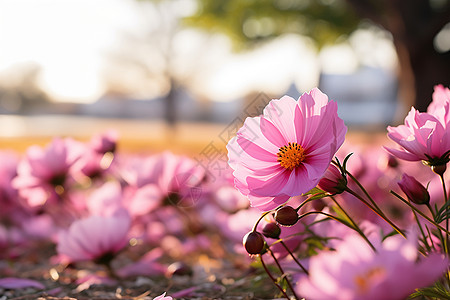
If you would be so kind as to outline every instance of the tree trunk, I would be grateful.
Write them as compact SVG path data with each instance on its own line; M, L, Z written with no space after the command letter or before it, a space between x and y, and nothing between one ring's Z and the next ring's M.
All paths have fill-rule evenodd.
M432 7L429 0L380 0L376 1L368 0L347 0L355 12L381 26L392 34L394 44L397 52L399 63L399 98L408 111L411 105L420 111L425 111L432 98L433 87L438 84L449 85L450 75L450 51L439 53L434 49L433 41L436 35L450 20L450 1L438 9Z
M420 52L412 55L411 60L411 64L415 80L415 93L416 95L415 108L421 111L426 111L427 107L431 101L434 86L438 84L442 84L445 86L449 86L450 80L450 52L442 53L437 53L434 49L432 43L431 45L427 45L429 49Z

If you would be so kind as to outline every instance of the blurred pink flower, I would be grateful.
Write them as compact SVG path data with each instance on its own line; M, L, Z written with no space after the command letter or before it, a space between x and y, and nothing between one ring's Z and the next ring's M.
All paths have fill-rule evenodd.
M449 88L447 88L440 84L435 86L432 98L433 99L427 109L427 112L431 114L440 114L439 111L443 109L445 109L447 103L450 102L450 92Z
M137 261L120 268L116 272L118 276L123 278L135 276L156 276L164 274L167 270L167 267L157 262L164 254L161 248L155 248L148 252L142 257Z
M0 151L0 207L0 217L12 218L11 214L15 214L17 209L19 208L19 201L17 201L17 190L12 186L11 182L13 178L17 176L17 166L19 159L15 152Z
M122 202L122 192L121 187L119 183L115 181L108 181L98 188L94 190L87 200L86 204L89 211L91 215L107 216L111 216L118 215L122 214L125 208Z
M95 135L91 138L91 140L89 144L92 149L101 154L103 154L109 152L113 153L115 152L117 147L117 143L119 136L117 131L111 129L103 133Z
M68 260L72 262L89 260L100 261L106 257L112 257L128 243L128 232L130 228L130 217L123 216L92 216L87 218L74 221L68 230L60 233L57 248L57 253L68 258Z
M29 240L22 230L16 227L7 227L0 223L0 260L4 258L14 258L21 255L27 248L27 244Z
M143 215L148 213L158 206L163 204L180 205L178 206L189 207L195 205L202 195L202 183L205 176L205 170L199 166L197 162L187 157L173 154L169 152L164 152L144 159L140 158L136 158L125 163L125 165L121 170L122 176L129 185L125 189L125 193L127 205L131 210L133 214Z
M431 165L442 165L448 163L448 152L450 148L450 91L442 86L436 86L433 95L433 101L428 108L428 112L424 113L418 112L413 106L405 119L405 123L396 127L388 126L388 137L401 146L401 149L385 148L393 155L401 159L411 161L418 161L422 160L427 162Z
M50 144L44 149L38 146L32 146L27 150L26 157L18 163L17 176L14 178L12 183L14 187L18 189L20 195L28 201L29 205L34 206L42 205L47 201L56 201L65 190L70 182L73 181L73 174L76 168L76 164L84 150L84 145L81 143L68 138L64 139L54 138Z
M262 210L270 210L285 202L292 196L296 196L306 192L315 187L326 170L337 150L343 144L347 128L337 114L337 104L333 101L328 101L328 97L316 88L304 94L296 102L292 97L285 96L278 100L273 100L265 107L263 116L247 118L242 128L238 131L237 136L231 139L227 145L229 164L234 171L235 185L241 193L249 197L252 205Z
M101 134L94 135L90 141L90 142L85 145L85 151L80 159L81 171L84 175L89 177L93 179L98 179L109 172L110 172L112 164L115 160L114 152L116 151L116 147L118 136L117 132L111 130Z
M154 298L153 300L172 300L172 297L168 296L166 296L166 292L163 293L163 294Z
M219 187L213 192L212 196L215 201L220 208L227 212L231 213L236 212L239 210L247 208L249 205L248 199L244 196L231 185L224 185Z
M354 300L358 299L363 300L395 300L404 299L416 289L430 285L444 273L448 266L448 260L438 254L431 254L427 257L422 257L418 263L417 241L406 240L400 236L395 236L387 239L381 244L376 245L377 252L372 251L365 241L359 236L352 234L344 239L337 247L335 251L325 251L310 258L309 275L301 277L297 285L297 289L299 294L309 300L336 299Z
M45 287L43 284L35 280L28 279L22 278L6 277L0 279L0 287L4 289L22 289L30 287L38 289L44 289Z
M411 161L430 161L430 159L440 159L450 148L450 130L447 129L447 123L442 123L434 116L428 113L421 113L412 108L405 120L405 124L394 127L388 126L388 137L402 147L401 149L386 148L391 154L401 159Z

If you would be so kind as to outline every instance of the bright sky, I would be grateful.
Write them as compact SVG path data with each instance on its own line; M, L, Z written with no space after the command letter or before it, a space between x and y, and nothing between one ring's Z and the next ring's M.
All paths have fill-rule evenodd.
M52 96L62 101L85 102L94 102L105 92L105 81L103 77L107 68L106 53L121 46L121 34L128 32L135 32L142 35L145 26L158 26L149 21L151 14L143 14L136 0L1 0L0 5L0 73L19 63L28 62L35 62L42 66L41 86ZM220 37L210 37L193 30L183 30L176 33L173 39L175 73L189 79L192 87L199 94L217 101L225 101L243 96L249 90L279 93L284 92L294 81L300 90L310 89L318 84L319 68L333 72L350 72L356 68L358 64L355 57L366 63L392 69L395 65L395 54L389 41L376 38L372 33L360 32L353 42L325 49L318 55L306 39L296 36L285 36L251 53L231 54L229 41ZM136 85L146 81L133 77L123 77L128 74L125 70L115 69L115 79L129 85L129 89L140 89ZM174 7L182 7L185 12L193 9L190 0L176 0ZM152 59L152 48L151 43L144 53L144 59ZM161 39L154 38L155 50L161 43ZM157 65L159 61L154 58L150 64Z
M42 84L50 93L65 100L88 101L94 97L98 97L103 88L99 77L102 60L102 51L114 44L118 30L133 29L133 11L125 1L115 0L1 0L0 5L0 70L8 68L18 63L29 62L36 62L43 67Z

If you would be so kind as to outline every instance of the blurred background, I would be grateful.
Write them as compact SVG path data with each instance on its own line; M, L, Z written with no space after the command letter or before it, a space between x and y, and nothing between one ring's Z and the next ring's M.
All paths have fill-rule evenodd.
M87 140L95 133L112 128L120 133L120 146L131 151L171 149L176 152L196 153L211 145L223 150L226 143L247 116L257 115L268 101L286 94L295 98L316 86L338 103L339 113L353 133L368 137L373 133L385 134L385 125L401 123L411 105L425 112L436 84L450 85L450 0L228 0L0 0L0 144L2 148L24 149L29 145L46 143L52 136L70 136Z

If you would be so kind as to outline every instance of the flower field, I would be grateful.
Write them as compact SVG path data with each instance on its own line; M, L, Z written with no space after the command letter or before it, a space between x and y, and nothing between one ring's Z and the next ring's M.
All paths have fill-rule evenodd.
M43 145L27 146L24 151L0 150L0 299L276 299L280 298L316 300L337 299L450 299L449 259L449 210L447 165L450 153L450 90L437 84L427 112L419 112L412 108L402 125L388 127L382 144L372 141L370 147L348 138L347 127L337 113L337 104L316 88L296 99L286 96L270 101L260 116L246 118L226 141L226 153L210 144L199 155L183 154L167 151L129 153L118 147L122 137L113 130L107 130L84 141L71 137L55 137Z

